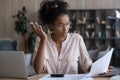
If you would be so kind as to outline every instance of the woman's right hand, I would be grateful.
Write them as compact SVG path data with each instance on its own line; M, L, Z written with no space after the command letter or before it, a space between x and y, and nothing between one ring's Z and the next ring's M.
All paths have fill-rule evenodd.
M47 39L47 35L46 34L43 30L40 24L39 26L38 23L36 23L30 22L30 24L32 28L36 35L40 37L42 41L43 40L46 40Z

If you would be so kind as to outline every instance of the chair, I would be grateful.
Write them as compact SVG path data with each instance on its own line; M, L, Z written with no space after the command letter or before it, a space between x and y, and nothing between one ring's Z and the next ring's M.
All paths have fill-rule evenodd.
M8 38L1 38L0 41L0 51L16 51L17 49L17 40L13 40Z
M111 47L110 45L109 45L106 50L102 51L99 52L97 56L97 60L98 59L102 57L108 52L110 51Z
M94 50L89 50L88 52L92 60L95 61L105 55L110 49L110 45L101 45L100 47Z

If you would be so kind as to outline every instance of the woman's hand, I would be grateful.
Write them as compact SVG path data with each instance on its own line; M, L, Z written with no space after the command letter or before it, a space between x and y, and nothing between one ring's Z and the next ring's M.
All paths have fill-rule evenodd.
M98 75L100 76L111 76L115 75L111 73L113 69L113 66L109 66L108 70L106 70L108 71L100 74Z
M40 24L39 26L38 23L36 23L30 22L30 24L32 28L36 35L40 37L42 41L43 40L46 40L47 39L47 35L46 34L43 30Z

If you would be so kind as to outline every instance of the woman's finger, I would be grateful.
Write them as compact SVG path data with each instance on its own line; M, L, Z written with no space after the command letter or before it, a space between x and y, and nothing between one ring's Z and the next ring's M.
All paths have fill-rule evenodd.
M30 22L32 23L30 23L32 28L36 35L39 35L40 30L39 32L38 28L38 24L36 23Z
M42 30L40 26L39 27L38 23L35 23L36 29L38 35L41 34L42 31L40 30Z
M30 22L31 27L36 34L36 27L33 22Z
M37 24L39 23L35 23L38 34L40 30L41 32L41 27Z
M44 34L44 30L43 32L41 25L38 25L38 23L34 24L36 25L36 27L38 34Z

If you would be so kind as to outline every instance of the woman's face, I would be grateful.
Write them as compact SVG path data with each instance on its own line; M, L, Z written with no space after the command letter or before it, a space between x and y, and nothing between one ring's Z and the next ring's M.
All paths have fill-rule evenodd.
M59 37L66 37L68 33L70 25L69 16L70 15L65 14L61 14L63 15L58 16L55 22L54 23L53 27L54 35L55 35Z

